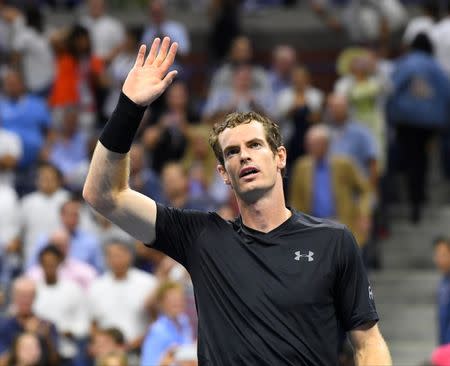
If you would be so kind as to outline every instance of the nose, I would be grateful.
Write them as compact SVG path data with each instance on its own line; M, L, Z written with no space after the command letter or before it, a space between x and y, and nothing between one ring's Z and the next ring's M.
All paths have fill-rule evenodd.
M240 151L240 159L241 163L244 163L245 161L249 161L251 158L248 150L247 147L242 147Z

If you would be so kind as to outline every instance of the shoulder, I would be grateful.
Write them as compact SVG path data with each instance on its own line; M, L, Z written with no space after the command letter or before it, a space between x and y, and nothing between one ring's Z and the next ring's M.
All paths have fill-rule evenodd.
M332 156L330 161L333 166L339 168L351 168L353 165L352 161L347 157L342 155L334 155L336 156Z
M294 218L293 222L295 226L312 229L315 229L329 232L335 235L342 235L342 231L348 230L345 225L335 221L327 219L315 217L299 211L294 211Z

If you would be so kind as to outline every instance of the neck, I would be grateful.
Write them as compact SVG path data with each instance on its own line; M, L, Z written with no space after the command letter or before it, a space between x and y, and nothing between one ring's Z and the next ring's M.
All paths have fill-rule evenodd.
M184 207L186 203L188 200L188 195L184 192L177 194L170 197L169 196L169 201L173 207L180 208Z
M123 271L125 272L119 272L113 273L114 278L117 280L121 280L125 279L127 275L127 271Z
M52 277L50 278L46 278L45 281L47 285L55 285L57 283L57 279L56 277Z
M286 207L284 194L282 186L282 179L280 175L274 187L262 197L256 201L249 204L238 197L238 204L243 224L252 229L267 233L279 226L291 216L291 211Z

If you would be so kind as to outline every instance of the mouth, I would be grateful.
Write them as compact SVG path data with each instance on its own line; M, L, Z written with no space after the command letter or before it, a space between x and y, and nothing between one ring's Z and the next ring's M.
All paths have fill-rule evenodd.
M257 174L259 171L257 168L253 167L247 167L240 170L239 178L248 177L250 177Z

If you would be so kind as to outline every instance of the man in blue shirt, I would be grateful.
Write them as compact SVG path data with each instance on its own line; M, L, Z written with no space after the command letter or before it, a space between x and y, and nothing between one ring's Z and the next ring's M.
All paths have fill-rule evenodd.
M332 131L332 136L330 148L331 155L343 155L348 157L353 160L364 175L370 180L373 189L377 187L378 179L378 164L379 148L374 137L368 128L361 124L351 119L347 97L333 93L328 99L327 106L327 110L331 125Z
M11 69L6 72L3 78L3 84L5 93L4 98L0 98L0 119L4 128L17 134L21 139L23 147L23 154L19 164L19 168L28 168L35 163L44 144L47 130L50 126L51 116L44 100L26 93L24 83L21 74L16 70Z
M438 340L441 345L450 343L450 239L445 237L440 237L434 240L434 261L438 269L442 276L438 289L437 299L438 305Z
M445 72L433 57L433 44L425 34L421 33L413 40L408 53L397 62L393 76L393 89L388 101L387 108L388 120L396 127L396 136L404 169L406 174L408 191L411 208L411 221L418 222L421 216L421 209L425 200L426 180L429 159L427 146L434 133L440 130L444 131L448 127L450 119L450 82ZM448 162L448 157L444 155L443 160Z
M71 199L63 204L61 208L61 221L63 226L69 233L71 238L70 243L69 255L91 265L101 274L104 270L104 259L101 244L96 236L84 230L79 227L81 203L75 199ZM28 265L29 267L37 262L38 254L49 242L50 237L45 236L41 236L35 246Z

